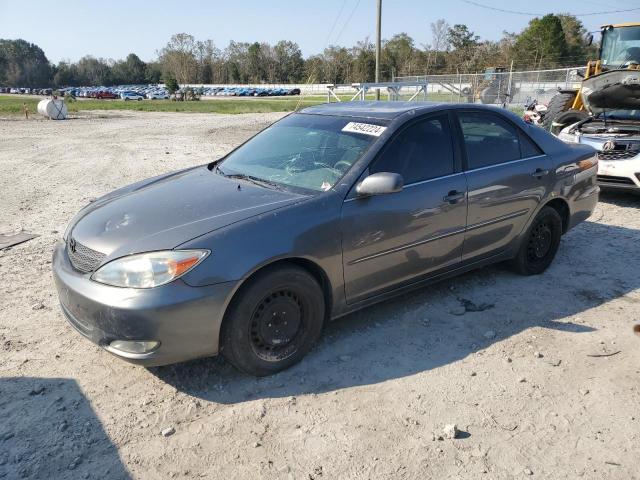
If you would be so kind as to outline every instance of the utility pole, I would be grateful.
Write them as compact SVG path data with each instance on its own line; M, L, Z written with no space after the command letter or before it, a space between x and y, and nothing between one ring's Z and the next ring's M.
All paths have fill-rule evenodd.
M376 42L375 65L375 81L376 83L380 82L380 65L381 43L381 20L382 0L377 0L377 12L376 35ZM376 87L376 100L380 100L380 89Z

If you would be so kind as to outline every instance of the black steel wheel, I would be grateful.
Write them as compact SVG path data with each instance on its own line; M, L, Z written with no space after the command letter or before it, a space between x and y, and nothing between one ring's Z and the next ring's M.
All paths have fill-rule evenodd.
M250 323L251 346L255 354L266 361L282 360L295 353L299 348L304 335L306 319L306 313L297 293L289 289L283 289L269 294L262 300L255 310Z
M527 246L527 258L530 263L533 263L543 261L551 248L553 239L553 228L548 219L544 219L540 222L535 224L530 234Z
M515 271L524 275L530 275L539 274L545 271L553 261L559 247L562 234L562 219L559 214L554 208L545 206L537 215L534 219L520 246L517 256L512 260L511 264Z
M306 270L295 265L285 264L272 267L258 273L244 285L236 295L225 316L221 334L221 352L230 363L243 372L257 376L269 375L285 369L300 361L320 336L325 317L325 303L323 291L317 280Z

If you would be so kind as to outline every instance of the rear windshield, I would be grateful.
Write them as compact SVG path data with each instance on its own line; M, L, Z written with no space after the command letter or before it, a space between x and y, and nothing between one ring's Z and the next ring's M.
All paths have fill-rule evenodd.
M383 121L362 120L344 117L307 114L292 114L263 131L227 156L219 165L217 171L225 176L234 175L247 176L268 182L317 191L327 190L336 184L386 128Z

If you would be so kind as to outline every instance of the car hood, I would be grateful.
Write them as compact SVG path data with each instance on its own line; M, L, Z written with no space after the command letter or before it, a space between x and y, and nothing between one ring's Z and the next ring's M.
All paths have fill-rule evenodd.
M116 191L99 199L81 211L73 221L66 236L70 235L77 242L105 255L105 261L125 255L155 250L172 249L185 242L212 231L249 218L306 199L303 195L261 187L247 182L229 179L210 171L206 166L154 178Z
M640 108L640 71L626 69L608 71L588 78L583 81L581 91L583 101L587 110L596 115L608 110L623 109L629 109L631 110Z

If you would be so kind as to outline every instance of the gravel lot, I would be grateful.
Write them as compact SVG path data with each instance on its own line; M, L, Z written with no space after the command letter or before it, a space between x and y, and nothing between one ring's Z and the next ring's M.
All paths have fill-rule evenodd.
M640 197L604 195L593 217L564 237L556 262L543 276L524 278L512 274L500 266L484 269L354 314L328 326L320 344L300 365L275 376L258 380L240 374L219 358L148 370L122 362L85 340L66 323L59 309L50 271L51 251L72 215L93 198L121 186L152 175L202 163L220 155L282 114L223 116L201 114L97 113L63 122L0 119L0 234L23 230L40 234L39 238L0 252L0 478L223 478L227 479L442 478L494 479L531 478L640 479L640 339L632 335L632 324L640 320ZM455 423L460 431L457 439L443 437L443 427Z

